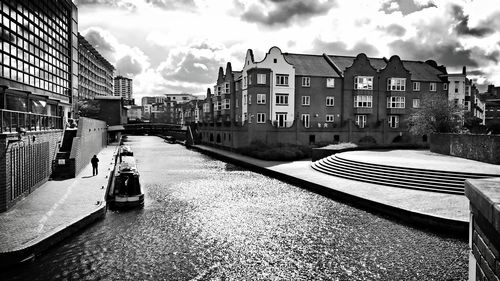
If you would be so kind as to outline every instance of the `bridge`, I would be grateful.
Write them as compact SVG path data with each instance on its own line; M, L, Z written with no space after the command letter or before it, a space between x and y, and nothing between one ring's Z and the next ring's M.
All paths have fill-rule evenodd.
M183 129L181 125L177 124L157 123L134 123L132 124L124 124L122 132L127 134L140 135L150 134L152 135L156 134L163 135L168 135L173 133L176 134L185 134L187 129L185 128Z

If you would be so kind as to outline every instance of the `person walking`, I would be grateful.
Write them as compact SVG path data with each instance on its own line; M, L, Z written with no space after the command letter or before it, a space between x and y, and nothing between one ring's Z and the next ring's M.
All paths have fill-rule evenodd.
M98 173L98 164L99 160L95 154L91 160L91 162L93 170L93 176L97 175Z

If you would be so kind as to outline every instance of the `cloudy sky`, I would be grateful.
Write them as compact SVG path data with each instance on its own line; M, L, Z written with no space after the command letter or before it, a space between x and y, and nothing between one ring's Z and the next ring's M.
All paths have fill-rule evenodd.
M219 66L225 66L229 60L235 70L240 70L247 49L252 49L258 61L273 46L279 46L283 52L298 53L356 55L361 52L374 57L389 57L394 54L408 60L423 60L432 59L448 67L448 72L460 72L463 65L467 66L469 75L480 87L492 83L500 85L500 6L498 0L235 0L75 0L79 11L79 30L117 69L117 73L134 79L134 96L139 99L143 96L181 93L204 94L207 87L212 87L217 77Z

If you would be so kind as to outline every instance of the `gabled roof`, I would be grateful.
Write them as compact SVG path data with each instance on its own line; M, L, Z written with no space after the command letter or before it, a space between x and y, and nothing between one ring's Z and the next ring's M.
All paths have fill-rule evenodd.
M444 73L428 64L424 62L418 61L406 61L402 60L403 65L409 72L410 70L412 80L421 81L442 82L438 75L443 75ZM335 64L339 69L339 70L343 72L349 67L353 64L355 57L345 56L329 55L329 57ZM387 64L386 60L382 58L368 58L372 66L379 71L385 68Z
M339 77L339 76L331 65L327 61L322 55L295 54L283 53L286 60L295 67L295 75L313 76L334 77Z
M242 72L243 71L232 71L233 75L233 78L235 81L241 78Z
M438 75L443 75L444 73L428 64L424 62L418 61L402 61L404 66L411 74L411 79L417 81L442 82Z

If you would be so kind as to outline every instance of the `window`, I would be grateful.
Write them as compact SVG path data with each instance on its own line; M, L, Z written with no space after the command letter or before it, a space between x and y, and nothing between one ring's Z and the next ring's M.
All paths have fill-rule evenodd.
M252 104L252 96L250 93L248 96L248 104Z
M365 128L366 126L366 115L356 115L355 124L360 128Z
M356 76L354 80L354 89L359 89L372 90L373 88L373 77L363 76Z
M215 105L217 111L220 111L222 107L222 105L220 101L217 101Z
M388 97L387 100L387 108L405 108L405 97L398 96L394 96L392 97Z
M239 108L239 101L237 98L235 101L235 107L238 108Z
M404 78L389 78L387 84L387 90L390 91L405 91L406 87L406 79Z
M266 102L266 94L257 94L257 104L265 104Z
M204 113L208 113L210 111L209 108L209 104L208 103L204 103L203 106L203 111Z
M265 113L257 113L257 123L265 123L266 115Z
M235 84L235 89L236 91L240 90L241 86L241 81L237 82Z
M334 88L335 84L335 82L334 78L327 78L326 81L326 87L330 88Z
M310 126L310 115L308 114L302 114L301 116L301 120L303 125L305 128L309 128Z
M247 77L245 77L247 76L243 77L243 88L246 88L247 86Z
M310 77L302 77L302 86L305 87L310 87Z
M420 91L420 82L413 82L413 91Z
M285 113L276 113L276 119L277 127L285 127L286 125L287 115L286 111Z
M266 84L266 74L257 74L257 84Z
M243 104L243 106L247 105L247 96L245 93L242 98Z
M251 85L252 83L252 75L248 75L248 85Z
M224 99L223 102L223 108L226 109L230 109L230 99Z
M223 91L227 94L230 93L230 87L229 83L225 83L224 87L225 85L225 90Z
M288 75L278 74L276 74L276 85L281 86L288 86Z
M414 99L412 100L413 108L420 108L420 99Z
M398 128L399 126L399 116L395 115L390 115L388 121L389 124L391 128Z
M326 122L330 122L328 123L334 122L334 115L326 115Z
M302 96L302 105L310 105L310 96Z
M443 90L446 90L444 91L448 90L448 84L447 83L443 83Z
M436 91L436 83L434 82L432 83L430 83L430 91Z
M276 94L276 105L288 105L288 94Z
M221 88L222 87L218 86L216 88L216 96L220 96L221 94Z
M334 106L334 97L332 96L327 96L326 99L326 106Z
M356 95L358 96L354 96L354 107L357 108L359 107L364 108L372 108L372 98L374 97L367 95Z

